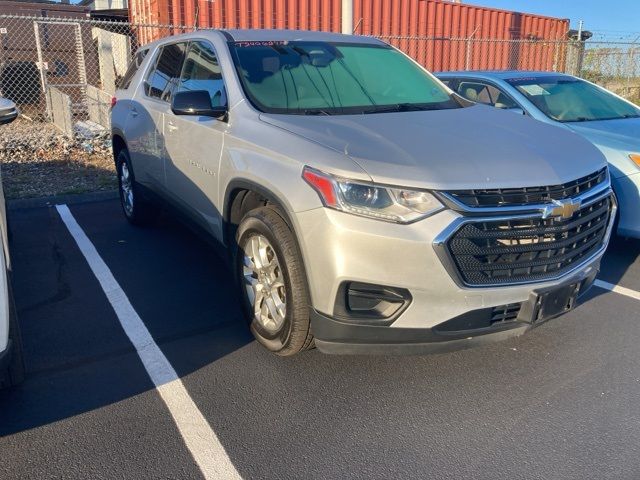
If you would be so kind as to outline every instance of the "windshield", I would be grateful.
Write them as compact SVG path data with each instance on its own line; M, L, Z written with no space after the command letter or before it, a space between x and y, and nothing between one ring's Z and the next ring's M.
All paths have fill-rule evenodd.
M385 45L294 41L281 41L253 42L236 42L232 44L237 69L246 94L252 103L261 111L275 113L322 115L369 113L456 108L461 106L448 93L445 88L402 54L394 49Z
M554 120L562 122L571 122L603 120L638 117L640 113L639 109L609 93L585 81L564 76L551 77L510 79L506 81L512 85L546 115Z

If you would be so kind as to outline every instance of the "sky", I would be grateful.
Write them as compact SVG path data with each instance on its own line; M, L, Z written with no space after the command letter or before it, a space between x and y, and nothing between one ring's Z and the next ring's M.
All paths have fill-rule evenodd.
M621 37L634 39L640 35L640 0L461 0L465 3L504 9L571 19L571 27L577 29L579 20L584 20L584 29L592 31L599 36L604 35L612 40Z

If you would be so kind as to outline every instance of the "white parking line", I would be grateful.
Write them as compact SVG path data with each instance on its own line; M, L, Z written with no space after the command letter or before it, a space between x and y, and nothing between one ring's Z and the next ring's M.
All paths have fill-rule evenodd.
M74 239L100 284L127 335L134 346L145 368L164 402L168 408L185 443L206 479L230 479L241 478L215 433L195 404L172 366L153 339L148 330L134 309L120 286L90 240L79 225L66 205L56 205L57 211Z
M595 286L623 295L639 300L640 300L640 292L636 291L617 285L601 280L597 279L594 283L594 287Z

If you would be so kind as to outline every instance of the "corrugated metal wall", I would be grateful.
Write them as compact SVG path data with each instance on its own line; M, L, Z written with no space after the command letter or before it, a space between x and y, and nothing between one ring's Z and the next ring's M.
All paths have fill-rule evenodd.
M459 3L455 3L438 0L354 0L354 29L356 33L368 35L400 35L405 36L466 38L474 34L474 38L511 39L560 39L568 30L568 20L540 16Z
M130 0L130 20L135 23L157 23L216 28L268 28L340 31L341 23L341 0L165 0Z
M444 70L493 68L498 69L511 68L549 70L558 62L556 45L541 45L539 40L558 41L565 39L569 26L569 20L546 17L438 0L354 0L354 31L359 34L382 36L417 60L431 70L438 71ZM471 38L475 41L466 41Z
M542 46L538 40L557 41L565 39L570 23L566 20L437 0L354 0L353 31L359 34L380 36L409 54L432 71L472 68L489 68L552 69L559 63L558 50L554 45ZM155 23L218 28L273 28L341 31L341 0L130 0L130 16L133 23ZM153 32L146 32L146 38L140 38L142 43L152 40Z

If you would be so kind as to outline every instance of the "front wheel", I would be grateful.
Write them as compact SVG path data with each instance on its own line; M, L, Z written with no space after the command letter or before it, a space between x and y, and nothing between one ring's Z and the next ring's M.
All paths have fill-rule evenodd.
M289 356L313 347L313 338L310 327L309 310L309 295L304 268L297 244L292 232L283 219L272 207L262 207L249 212L240 223L237 234L236 270L239 281L246 316L253 334L258 341L269 350L281 356Z

